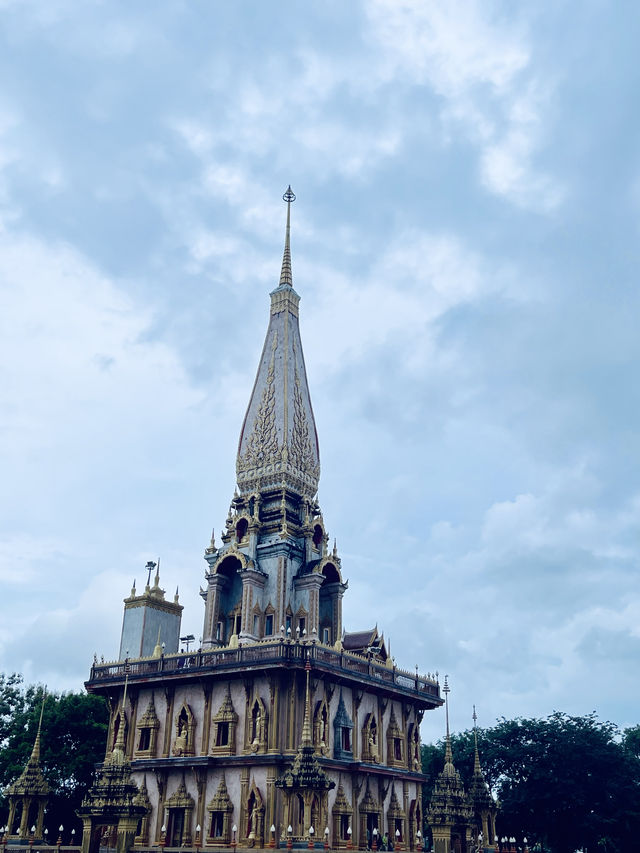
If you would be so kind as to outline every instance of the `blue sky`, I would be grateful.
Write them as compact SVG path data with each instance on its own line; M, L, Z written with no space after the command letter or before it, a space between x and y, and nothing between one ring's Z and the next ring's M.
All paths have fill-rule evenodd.
M623 725L637 724L637 666L640 658L638 364L638 231L640 212L638 9L635 3L519 3L371 0L367 2L0 2L0 576L3 592L0 665L57 688L79 688L95 651L108 659L117 653L124 596L148 559L160 557L163 585L185 603L184 629L200 635L203 552L212 527L221 528L233 493L236 444L268 320L268 293L278 280L284 232L283 191L290 182L298 198L292 210L293 281L301 297L301 327L323 463L319 499L349 580L344 619L349 629L379 623L400 666L450 675L452 725L467 728L474 702L483 726L502 716L596 712ZM444 719L436 712L423 723L426 740L440 736Z

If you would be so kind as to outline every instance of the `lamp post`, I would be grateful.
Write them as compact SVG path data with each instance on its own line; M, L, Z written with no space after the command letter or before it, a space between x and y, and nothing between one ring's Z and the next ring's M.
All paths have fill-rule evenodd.
M422 837L420 829L418 829L416 835L416 850L421 852L422 848Z
M528 848L528 841L526 835L523 839L523 841L524 853L529 853Z
M71 845L73 846L75 842L75 832L76 832L75 828L72 828L71 833Z
M45 845L48 845L48 830L46 827L44 830L44 841Z
M30 831L29 848L32 849L33 847L34 841L36 828L33 824Z
M324 849L327 850L329 849L329 826L325 827L324 836L325 836Z
M59 827L59 834L57 842L58 851L59 851L62 844L62 835L64 828L65 827L61 824Z
M292 849L292 826L288 824L287 831L287 849L290 850Z
M377 851L378 847L377 846L378 828L374 827L372 833L372 849L373 851Z
M274 824L272 824L270 828L271 836L269 847L273 849L276 845L275 844L275 833L276 829Z
M348 826L347 831L348 840L347 841L347 849L350 850L352 849L352 830L351 826Z
M161 828L161 836L160 845L163 851L165 847L167 842L166 841L166 826L163 822L163 824Z
M312 850L313 848L314 850L314 843L313 839L314 833L315 831L313 826L309 826L309 838L308 849Z
M234 851L236 850L237 842L237 826L235 823L232 828L233 838L232 843L232 847Z
M394 850L396 851L402 850L400 835L400 830L396 828L395 833L395 837L396 841Z
M201 828L200 824L196 824L196 834L195 843L196 853L199 849L200 843L200 836Z

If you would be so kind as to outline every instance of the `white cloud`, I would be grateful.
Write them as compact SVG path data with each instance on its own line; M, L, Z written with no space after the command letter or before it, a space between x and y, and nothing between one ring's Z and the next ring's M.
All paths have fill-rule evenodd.
M544 142L544 116L550 96L549 86L543 86L532 66L531 50L520 27L491 14L491 6L467 0L442 4L426 4L416 0L376 0L367 5L372 37L382 46L386 60L378 69L379 77L404 79L415 85L428 86L445 100L441 112L447 137L452 123L464 127L468 136L479 147L480 179L488 190L520 206L543 212L551 211L562 202L563 189L535 166L535 155Z

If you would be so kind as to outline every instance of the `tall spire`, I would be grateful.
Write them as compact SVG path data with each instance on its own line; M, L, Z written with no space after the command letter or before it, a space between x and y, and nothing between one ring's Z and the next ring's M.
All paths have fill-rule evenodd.
M271 300L269 324L254 386L241 431L236 462L237 482L241 495L277 489L285 489L309 500L316 495L320 471L318 442L307 379L299 327L299 297L292 285L290 242L290 206L295 197L290 186L282 197L287 204L285 244L279 284L270 294Z
M312 746L312 742L310 720L310 676L311 666L308 657L305 665L306 677L305 710L302 731L302 740L301 745L304 747L308 747Z
M448 695L450 692L450 688L448 682L448 675L445 676L443 691L445 695L446 732L445 761L445 766L450 763L453 766L449 724L448 703Z
M123 697L121 706L120 719L117 736L111 755L111 763L116 764L123 764L125 761L125 735L126 717L125 713L128 678L128 671L125 678Z
M279 286L293 286L292 275L290 245L290 212L291 204L296 198L289 185L287 190L283 195L283 200L287 202L287 216L286 225L285 242L281 272L280 277Z
M482 774L479 756L477 734L477 717L475 703L473 706L473 717L472 715L474 726L474 774L478 775Z
M46 688L45 686L43 693L42 701L37 732L32 751L29 764L38 764L40 760L41 738L41 732L44 707L47 696Z

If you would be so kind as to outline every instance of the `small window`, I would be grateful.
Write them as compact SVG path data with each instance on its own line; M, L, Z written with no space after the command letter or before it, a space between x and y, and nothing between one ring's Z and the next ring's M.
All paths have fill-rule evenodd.
M222 838L224 822L223 824L224 813L221 811L213 811L211 814L211 827L210 836L214 838Z
M321 525L315 525L314 529L313 538L313 543L316 549L318 549L322 541L323 537L323 531Z
M325 645L329 645L330 643L330 629L326 627L323 630L322 640Z
M220 620L217 624L216 631L216 640L221 641L222 641L223 637L223 624Z
M289 614L286 617L286 623L285 625L286 633L289 634L291 630L292 624L292 618Z
M259 636L260 616L256 614L253 619L253 633L255 636Z
M269 636L273 635L273 618L274 620L273 614L267 614L265 620L265 636Z
M340 816L340 835L341 839L345 840L349 840L348 832L349 826L349 815L344 814Z
M394 738L394 758L399 761L402 760L402 748L401 739L397 738Z
M217 724L216 742L216 746L227 746L229 743L229 722L221 722Z
M140 737L138 746L138 750L142 751L150 749L150 736L151 732L150 728L142 728L140 731Z
M238 522L236 526L236 533L237 541L240 542L244 539L247 533L248 527L248 522L246 518L241 518Z
M343 727L341 731L342 731L342 750L347 752L351 751L351 744L350 729L347 727Z
M299 631L301 636L304 635L306 628L306 621L305 617L300 617L299 622Z

